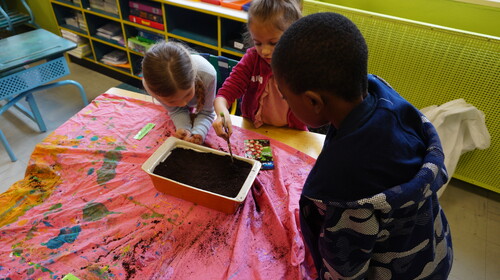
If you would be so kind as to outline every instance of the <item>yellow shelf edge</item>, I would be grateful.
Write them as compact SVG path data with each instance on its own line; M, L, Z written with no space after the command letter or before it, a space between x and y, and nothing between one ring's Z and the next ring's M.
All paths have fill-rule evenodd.
M80 36L85 37L86 37L88 40L90 36L87 34L82 33L74 30L72 29L67 28L62 26L58 26L60 30L61 29L62 29L76 34Z
M139 28L152 32L160 34L165 35L166 32L163 30L161 30L153 28L143 25L132 22L128 20L122 19L124 25L130 25L134 27Z
M123 21L123 19L118 18L97 12L95 11L83 9L84 13L86 13L101 17L111 20L116 21Z
M221 48L221 52L230 54L235 56L242 57L243 57L244 53L241 53L230 50L223 48Z
M108 65L99 61L96 61L96 63L109 69L112 69L113 70L129 76L135 76L129 72L126 72L126 71L110 65Z
M101 39L91 36L91 39L98 42L108 45L112 47L119 48L119 49L124 51L128 51L128 48L127 48L123 46L117 45Z
M195 40L191 39L181 36L170 33L167 33L167 36L170 37L181 40L198 45L212 49L218 51L219 49L218 47Z
M74 9L83 10L81 7L75 6L72 5L64 2L53 0L51 0L51 3L57 4L63 6Z
M128 49L128 51L132 54L139 56L144 57L144 54L133 50L132 49Z

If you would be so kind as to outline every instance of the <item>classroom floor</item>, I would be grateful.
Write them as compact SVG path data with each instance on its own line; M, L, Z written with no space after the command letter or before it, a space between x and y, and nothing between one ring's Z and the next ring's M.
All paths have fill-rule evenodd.
M440 199L451 227L454 251L454 263L449 280L492 280L500 279L500 195L458 180L453 179ZM0 194L7 190L14 182L23 178L28 161L35 145L82 108L83 103L75 86L67 85L36 93L35 96L47 126L48 132L40 133L36 124L13 108L1 116L0 127L6 135L18 159L18 162L11 162L4 148L0 144ZM79 82L83 85L90 101L110 88L121 84L121 82L73 63L69 63L71 74L63 79L71 79Z

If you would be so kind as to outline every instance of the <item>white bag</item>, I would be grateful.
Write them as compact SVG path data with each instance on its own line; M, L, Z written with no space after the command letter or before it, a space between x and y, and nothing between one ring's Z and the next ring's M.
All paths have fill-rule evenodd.
M460 157L463 153L477 149L487 149L490 145L490 135L485 124L485 117L483 112L479 110L471 104L466 103L464 99L457 99L441 105L442 106L433 105L420 110L431 122L435 127L440 138L445 157L445 164L449 176L449 180L438 192L438 197L440 197L444 191L455 170Z

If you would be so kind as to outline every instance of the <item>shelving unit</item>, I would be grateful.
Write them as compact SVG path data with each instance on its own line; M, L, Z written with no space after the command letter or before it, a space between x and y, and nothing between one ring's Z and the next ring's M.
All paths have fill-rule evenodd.
M95 1L87 0L50 0L52 8L59 29L73 33L79 36L90 45L91 52L77 58L111 70L111 73L118 73L140 80L141 64L143 53L138 49L129 47L128 40L136 36L141 32L146 32L161 40L174 40L181 41L200 53L207 53L238 60L244 55L244 49L241 49L242 34L245 30L247 15L246 11L241 11L202 2L185 0L166 0L134 1L152 5L161 10L163 22L163 30L131 21L132 15L129 5L129 0L106 0L107 3L116 4L117 9L98 9ZM129 64L117 66L107 64L102 61L103 56L114 50L119 50L125 52ZM121 42L97 34L99 28L108 23L116 23L121 29L115 37L124 37Z

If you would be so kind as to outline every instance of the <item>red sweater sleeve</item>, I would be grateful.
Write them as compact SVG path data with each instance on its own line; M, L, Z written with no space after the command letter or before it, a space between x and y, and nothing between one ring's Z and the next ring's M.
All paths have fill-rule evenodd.
M232 104L235 100L239 98L245 94L251 79L252 73L256 63L256 52L254 48L250 48L238 63L233 69L229 77L225 81L220 89L218 90L217 97L223 97L227 100L228 104Z

